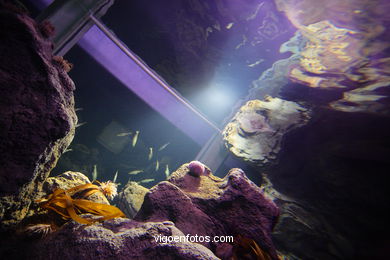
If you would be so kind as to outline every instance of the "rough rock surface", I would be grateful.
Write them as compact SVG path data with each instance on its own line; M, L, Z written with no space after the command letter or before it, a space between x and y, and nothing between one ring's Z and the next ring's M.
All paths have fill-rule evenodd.
M233 154L242 159L258 165L263 166L275 160L281 148L281 142L286 133L295 128L302 126L307 123L309 117L308 110L296 103L278 98L267 97L264 101L258 100L253 100L249 101L243 106L240 109L230 123L227 124L223 132L225 142L228 148Z
M155 237L160 236L184 236L184 234L174 226L172 222L157 222L139 223L132 220L121 218L116 218L100 224L86 225L82 225L71 221L66 224L59 230L50 234L44 239L33 241L25 245L24 251L26 259L58 259L59 255L63 259L155 259L205 259L214 260L218 259L210 250L200 244L183 241L179 242L166 243L156 242ZM23 251L21 256L19 252L12 252L17 254L18 257L23 257Z
M293 132L285 139L278 165L261 170L267 174L269 181L263 181L264 193L269 195L280 209L280 217L273 234L273 241L277 249L284 254L304 259L385 259L388 254L388 235L389 230L388 217L390 192L388 188L390 124L390 118L368 114L336 112L328 109L323 111L315 111L314 116L308 125Z
M24 217L32 200L60 156L73 139L75 126L77 119L74 109L74 103L73 96L74 84L65 71L60 59L53 59L51 41L45 37L44 26L39 26L30 18L22 12L16 13L14 9L0 7L0 97L0 162L1 166L0 173L0 220L3 228L15 223Z
M118 193L118 206L129 218L133 218L139 210L144 202L144 198L145 194L150 190L140 185L136 182L131 182L131 181L126 184L126 185L122 191Z
M242 235L255 240L261 248L270 254L273 259L277 259L276 251L269 236L280 212L273 202L265 198L260 188L250 181L241 169L233 169L222 179L215 176L208 170L198 177L189 174L188 164L185 164L172 174L168 180L160 183L152 188L145 196L144 203L134 219L140 221L172 221L184 234L211 236L231 236ZM223 243L204 242L201 243L217 253L219 247L224 247Z

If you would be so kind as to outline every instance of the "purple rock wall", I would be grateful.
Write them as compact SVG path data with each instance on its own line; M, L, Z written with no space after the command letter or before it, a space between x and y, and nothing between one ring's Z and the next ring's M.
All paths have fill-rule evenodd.
M47 24L40 26L32 19L16 7L12 7L0 2L0 156L0 162L2 166L0 170L0 219L3 224L10 223L22 218L26 213L34 193L39 190L42 182L49 174L50 170L54 167L60 155L70 143L73 138L75 126L77 119L74 109L73 92L75 88L74 84L65 71L67 65L61 58L52 56L52 42L47 37Z

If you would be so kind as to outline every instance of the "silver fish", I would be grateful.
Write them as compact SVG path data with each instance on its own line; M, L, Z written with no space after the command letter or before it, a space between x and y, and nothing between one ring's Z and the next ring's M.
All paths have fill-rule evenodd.
M75 128L81 127L82 126L86 124L88 122L84 122L76 124Z
M115 136L121 137L128 136L132 134L132 132L122 132L124 133L119 133Z
M153 148L151 147L150 146L149 151L148 160L151 160L153 156Z
M166 178L168 178L170 174L169 166L167 163L165 170L165 174Z
M136 175L145 171L141 170L134 170L127 173L130 175Z
M161 151L165 149L170 143L171 142L167 142L167 143L161 146L158 150L159 151Z
M118 174L118 169L115 173L114 177L112 182L115 183L116 183L117 178Z
M98 175L97 170L97 165L95 165L97 164L93 165L92 180L93 181L95 181L97 178L97 173Z
M82 111L84 109L80 107L81 108L77 108L76 107L75 112L80 111Z
M226 24L226 29L231 29L234 24L232 21L231 24L230 22L227 26Z
M138 138L140 131L136 131L136 132L132 140L132 147L136 147L135 146L137 143Z
M159 162L160 161L156 160L156 164L155 171L158 171L159 169Z
M146 179L142 180L136 183L142 184L143 183L147 183L155 181L155 179Z

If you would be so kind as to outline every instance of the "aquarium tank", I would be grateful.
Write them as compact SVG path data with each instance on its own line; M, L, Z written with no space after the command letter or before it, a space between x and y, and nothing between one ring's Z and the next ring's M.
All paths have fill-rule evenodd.
M301 259L387 259L390 249L388 215L390 206L387 176L390 171L390 30L390 2L383 0L208 0L131 0L0 0L0 147L2 168L0 174L0 258L23 259Z

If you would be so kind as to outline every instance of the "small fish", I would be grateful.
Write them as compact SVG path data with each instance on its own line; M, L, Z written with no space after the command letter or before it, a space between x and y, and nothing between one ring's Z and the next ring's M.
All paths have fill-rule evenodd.
M140 131L137 130L132 140L132 147L136 147L135 146L137 143L138 138Z
M264 59L261 59L259 60L254 63L248 65L248 67L254 67L258 65L264 61Z
M116 183L117 178L118 174L118 169L115 173L114 177L112 181L114 183Z
M97 165L95 165L97 164L93 165L92 180L93 181L95 181L97 178Z
M151 147L150 146L149 151L148 160L151 160L153 156L153 148Z
M161 151L165 149L170 143L171 142L167 142L167 143L161 146L158 150L159 151Z
M145 171L141 170L134 170L127 173L130 175L136 175Z
M159 162L160 161L156 160L156 164L155 171L158 171L159 169Z
M132 134L132 132L122 132L124 133L119 133L115 136L121 137L128 136Z
M76 107L75 112L80 111L84 110L82 109L84 108L77 108Z
M165 170L166 179L167 178L168 178L170 174L169 166L167 163Z
M84 122L76 124L75 128L76 127L77 128L82 126L86 124L88 122Z
M155 179L146 179L142 180L136 183L139 183L137 184L147 183L155 181Z
M227 26L226 24L226 29L231 29L234 24L232 21L231 24L230 22Z

